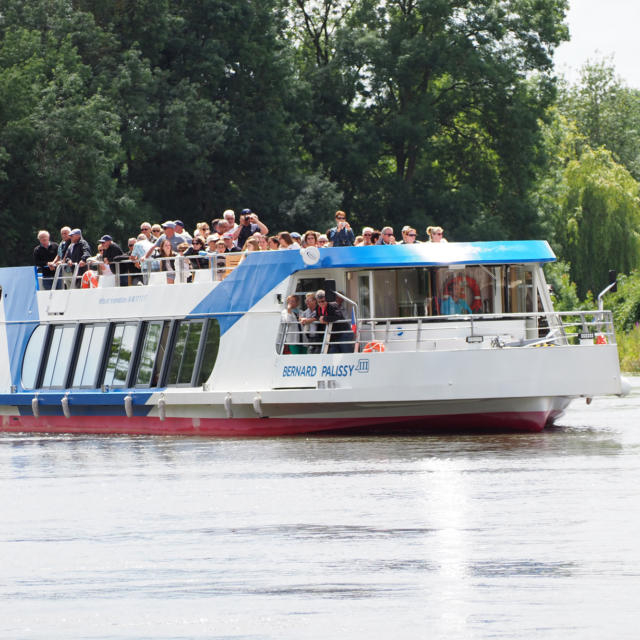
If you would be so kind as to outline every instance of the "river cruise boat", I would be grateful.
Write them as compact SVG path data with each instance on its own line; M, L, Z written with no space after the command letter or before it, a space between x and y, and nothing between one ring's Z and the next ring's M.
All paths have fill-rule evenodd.
M542 267L556 258L546 241L440 243L255 252L216 257L209 268L191 269L189 263L174 264L175 282L169 284L166 271L148 271L139 276L101 274L95 287L73 288L80 274L57 273L51 290L44 289L33 267L0 268L0 430L29 432L227 436L270 436L324 432L419 433L430 430L540 430L554 421L573 399L623 393L611 313L607 311L555 312ZM336 301L347 321L322 326L288 322L283 310L290 295L297 294L303 311L305 294L321 289Z

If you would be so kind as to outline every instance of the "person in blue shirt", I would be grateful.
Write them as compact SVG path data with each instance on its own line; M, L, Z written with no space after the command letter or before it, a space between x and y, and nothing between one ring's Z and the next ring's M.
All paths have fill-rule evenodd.
M327 236L333 247L353 246L355 241L355 237L354 233L346 219L346 213L343 211L337 211L335 215L336 225L328 232Z
M466 301L464 288L460 282L454 282L451 295L445 295L441 303L440 313L443 315L468 314L473 312Z

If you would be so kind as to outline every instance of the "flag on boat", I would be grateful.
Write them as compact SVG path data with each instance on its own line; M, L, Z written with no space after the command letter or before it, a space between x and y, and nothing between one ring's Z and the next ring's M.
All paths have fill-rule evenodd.
M351 311L351 329L354 335L354 352L358 352L357 333L357 322L354 309L352 306Z

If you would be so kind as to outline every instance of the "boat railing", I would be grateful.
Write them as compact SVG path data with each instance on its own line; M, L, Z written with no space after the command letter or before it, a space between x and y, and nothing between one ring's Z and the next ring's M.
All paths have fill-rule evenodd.
M178 255L164 258L152 257L141 260L124 259L111 261L107 266L103 261L91 260L87 262L86 268L75 265L58 264L52 282L51 291L74 289L117 287L140 285L152 285L178 283L217 283L225 279L242 261L248 252L231 252L227 253L196 254L187 256Z
M349 321L342 321L339 329L329 322L323 329L301 327L297 322L282 322L277 347L278 354L350 352L454 350L477 348L525 348L603 344L616 344L612 312L595 310L589 311L538 312L434 316L360 318L356 320L355 331L345 326Z

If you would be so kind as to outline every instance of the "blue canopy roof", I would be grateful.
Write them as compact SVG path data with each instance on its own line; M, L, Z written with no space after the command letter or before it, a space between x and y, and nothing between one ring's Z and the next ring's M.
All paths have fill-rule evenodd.
M502 264L543 263L555 261L556 257L547 241L532 240L534 241L518 241L453 243L427 243L404 245L334 248L321 251L321 259L313 268L348 267L434 266L452 264Z

